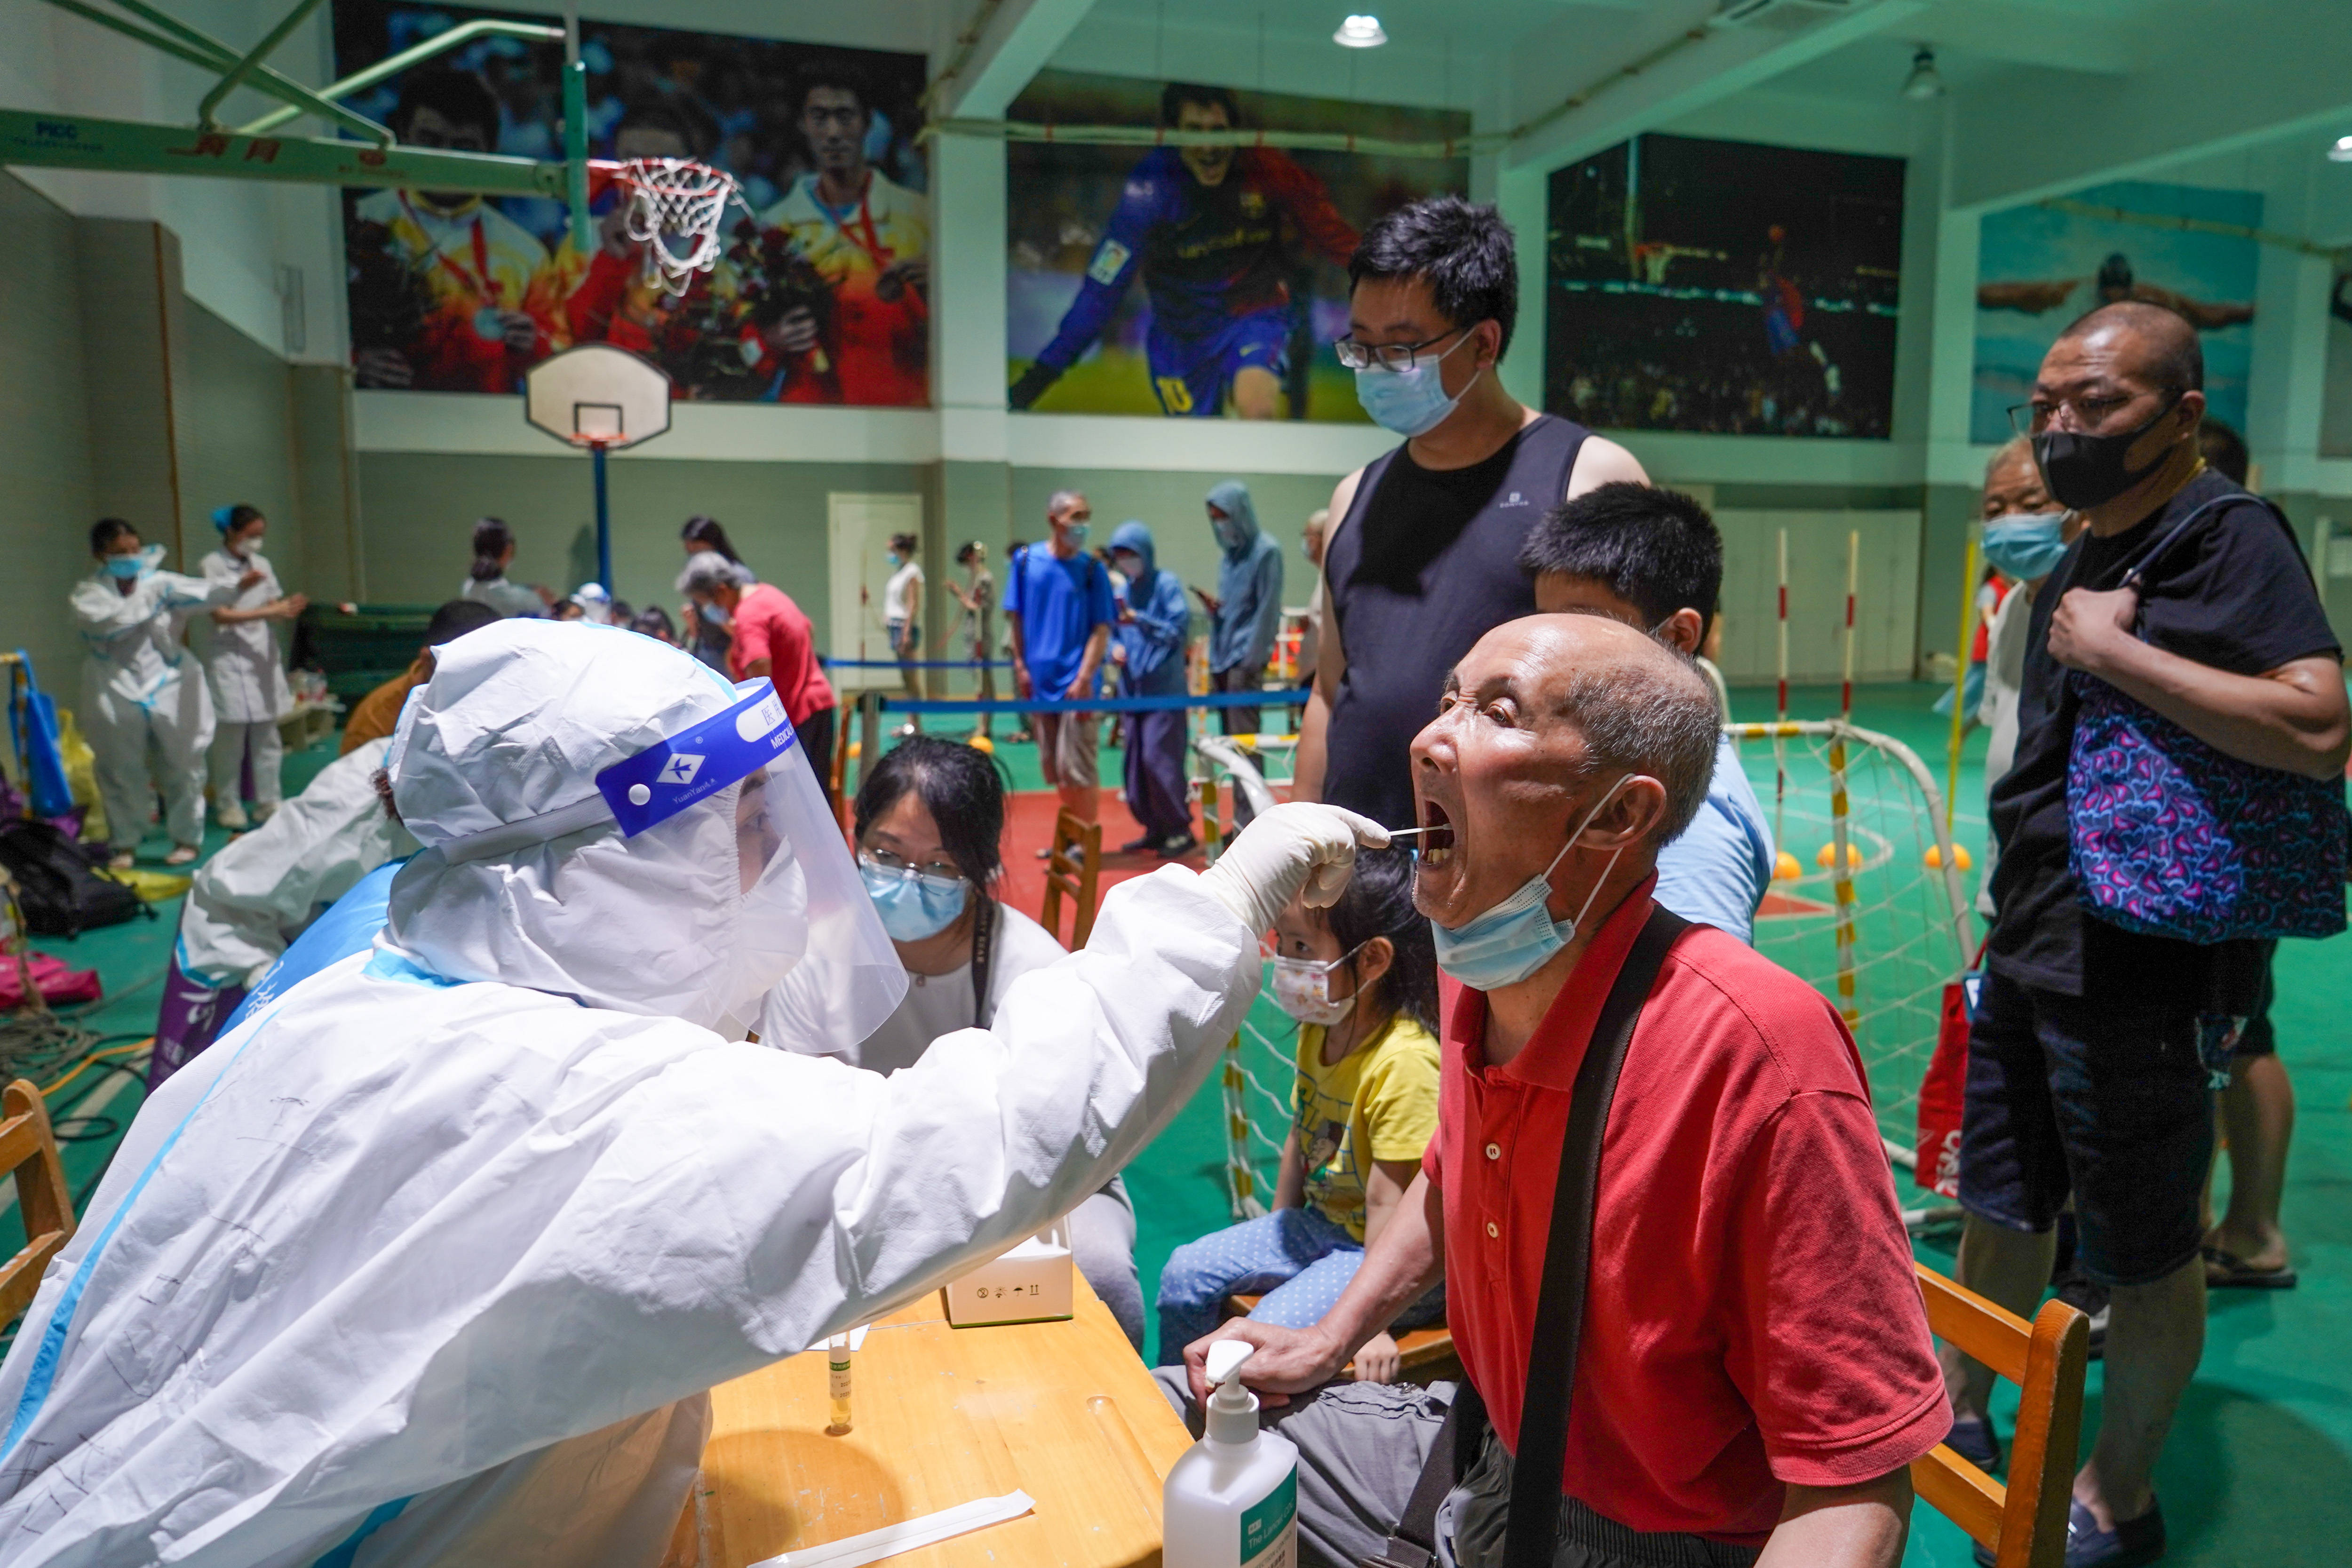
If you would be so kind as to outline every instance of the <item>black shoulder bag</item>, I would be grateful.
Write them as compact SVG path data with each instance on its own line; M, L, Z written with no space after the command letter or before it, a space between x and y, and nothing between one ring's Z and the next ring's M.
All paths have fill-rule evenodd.
M1530 1352L1507 1517L1504 1568L1548 1568L1555 1554L1566 1437L1587 1288L1603 1135L1621 1070L1644 1004L1672 942L1692 923L1655 905L1605 998L1575 1081L1564 1139ZM1443 1500L1476 1458L1486 1424L1483 1401L1465 1379L1437 1437L1395 1532L1381 1552L1364 1560L1362 1568L1426 1568L1435 1561L1436 1516Z

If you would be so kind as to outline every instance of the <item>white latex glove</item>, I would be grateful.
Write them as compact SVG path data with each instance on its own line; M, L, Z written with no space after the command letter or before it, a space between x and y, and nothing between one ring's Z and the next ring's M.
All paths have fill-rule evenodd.
M1338 807L1311 803L1285 803L1257 816L1202 875L1202 882L1255 933L1269 930L1282 908L1303 889L1309 907L1327 907L1335 902L1351 877L1357 847L1384 847L1390 841L1387 830L1370 819Z

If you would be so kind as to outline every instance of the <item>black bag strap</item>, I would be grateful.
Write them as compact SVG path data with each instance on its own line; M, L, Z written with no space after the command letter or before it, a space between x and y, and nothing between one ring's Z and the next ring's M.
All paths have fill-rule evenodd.
M1602 1140L1618 1079L1643 1005L1673 942L1693 922L1654 905L1603 1003L1576 1079L1563 1143L1530 1354L1510 1500L1504 1568L1547 1568L1554 1554L1566 1432L1586 1291ZM1365 1560L1363 1568L1424 1568L1436 1558L1436 1514L1446 1495L1474 1463L1487 1424L1483 1399L1465 1378L1445 1418L1395 1532L1381 1552Z
M1510 1496L1504 1568L1548 1568L1555 1553L1567 1429L1584 1310L1603 1138L1621 1070L1644 1004L1672 942L1691 924L1661 905L1654 907L1610 990L1577 1076L1561 1155L1541 1289L1533 1329Z

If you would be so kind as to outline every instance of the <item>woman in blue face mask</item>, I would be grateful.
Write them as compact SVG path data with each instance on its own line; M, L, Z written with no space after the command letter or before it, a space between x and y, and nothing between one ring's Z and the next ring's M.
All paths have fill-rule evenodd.
M964 1028L985 1026L1018 978L1067 956L1059 942L1034 921L993 898L1003 869L1000 847L1005 818L1005 788L992 758L962 742L916 735L881 757L853 803L857 863L864 882L910 979L903 1003L879 1028L853 1048L836 1054L855 1067L887 1073L914 1064L936 1040ZM1144 1310L1134 1260L1135 1218L1122 1182L1116 1178L1070 1215L1075 1260L1139 1350Z

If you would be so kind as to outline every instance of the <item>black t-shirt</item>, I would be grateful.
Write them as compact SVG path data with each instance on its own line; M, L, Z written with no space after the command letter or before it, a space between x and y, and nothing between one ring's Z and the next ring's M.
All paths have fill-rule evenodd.
M2260 942L2201 945L2126 931L2093 917L2079 904L2069 862L2066 776L2073 739L2073 707L2061 700L2067 672L2047 651L2053 611L2070 588L2112 589L2145 551L2200 505L2242 490L2210 469L2194 479L2154 515L2118 535L2080 537L2033 603L2020 700L2020 737L2014 763L1990 792L1990 818L2002 848L1991 887L1998 911L1987 951L1991 967L2016 982L2072 995L2094 996L2163 988L2183 1007L2203 1012L2249 1014L2263 965ZM2139 634L2158 648L2237 675L2257 675L2304 658L2341 653L2295 539L2269 510L2250 498L2210 511L2147 570L2140 583Z

